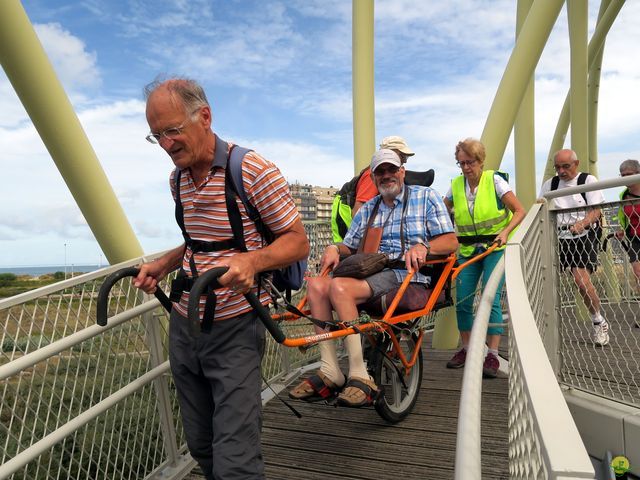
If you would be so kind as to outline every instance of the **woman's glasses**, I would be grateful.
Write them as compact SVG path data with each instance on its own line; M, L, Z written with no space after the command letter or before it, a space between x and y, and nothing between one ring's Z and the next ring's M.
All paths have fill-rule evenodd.
M462 168L466 166L470 166L474 165L477 161L475 158L474 160L464 161L458 161L457 160L456 165Z

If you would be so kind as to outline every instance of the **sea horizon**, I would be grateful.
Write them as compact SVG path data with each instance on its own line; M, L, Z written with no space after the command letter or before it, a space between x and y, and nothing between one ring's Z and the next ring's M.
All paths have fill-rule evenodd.
M55 272L80 273L85 273L94 271L109 265L93 265L89 264L83 265L54 265L29 265L0 267L0 273L12 273L16 275L23 275L38 276L46 274L54 274Z

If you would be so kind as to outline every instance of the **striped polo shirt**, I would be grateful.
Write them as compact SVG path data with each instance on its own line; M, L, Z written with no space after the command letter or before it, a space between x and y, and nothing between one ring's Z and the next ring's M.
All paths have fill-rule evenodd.
M216 145L212 170L197 189L188 167L181 172L180 185L180 198L183 206L185 228L192 240L211 241L221 241L234 238L227 213L225 195L225 171L230 144L221 140L216 135ZM299 215L286 181L277 167L271 162L254 152L248 152L242 160L242 179L245 191L250 202L258 210L265 225L276 235L282 234L292 227ZM215 312L215 320L224 320L247 312L252 309L242 295L228 288L216 289L217 301ZM249 251L263 247L263 241L254 224L249 217L240 198L236 198L243 224L246 247ZM214 266L220 258L233 256L241 251L235 249L212 252L203 252L195 253L195 263L199 276ZM189 292L184 292L179 303L175 303L174 308L183 316L187 315ZM182 263L182 268L191 276L189 260L193 254L187 247ZM170 187L175 201L175 176L178 169L174 169L170 177ZM260 301L265 305L270 299L262 287ZM201 316L204 309L204 296L200 303ZM254 284L253 293L257 293L257 284Z

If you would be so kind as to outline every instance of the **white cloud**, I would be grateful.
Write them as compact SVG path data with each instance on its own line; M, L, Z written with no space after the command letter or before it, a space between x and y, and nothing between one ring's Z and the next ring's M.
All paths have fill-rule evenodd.
M353 173L351 74L351 3L340 0L252 1L247 0L207 1L132 0L125 5L94 0L73 4L55 0L36 8L31 0L24 1L28 14L41 13L35 28L75 106L82 124L124 210L147 253L180 243L167 181L173 163L162 150L144 141L148 129L139 90L158 72L178 73L201 79L214 105L215 125L224 138L251 147L276 163L290 181L339 186ZM468 136L479 137L513 44L515 4L512 0L458 0L454 2L424 2L416 0L379 0L375 2L376 140L390 134L401 134L418 154L407 165L414 170L436 169L435 187L444 192L458 171L452 158L456 141ZM0 264L61 262L61 249L54 246L70 243L76 264L96 257L97 246L72 197L4 75L0 78L0 159L7 177L0 199ZM640 3L627 1L606 42L600 90L599 139L601 177L614 176L621 159L640 156L640 111L637 107L640 64L631 61L640 42ZM569 61L566 13L563 9L536 70L536 176L540 177L557 119L569 85ZM502 166L513 173L513 154L510 142ZM590 1L590 28L592 32L598 3ZM95 31L81 27L88 19ZM23 247L38 253L22 255Z
M55 70L62 83L73 92L82 89L92 90L100 85L100 76L97 66L97 54L93 52L87 52L85 43L65 29L60 24L52 23L50 24L38 24L34 27Z

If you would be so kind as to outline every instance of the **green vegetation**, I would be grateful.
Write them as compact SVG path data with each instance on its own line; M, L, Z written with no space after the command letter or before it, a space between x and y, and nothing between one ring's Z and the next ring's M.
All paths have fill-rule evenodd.
M56 273L42 275L38 277L33 277L29 275L21 275L17 276L12 273L0 273L0 298L7 298L13 296L54 283L64 279L64 272L54 272Z

